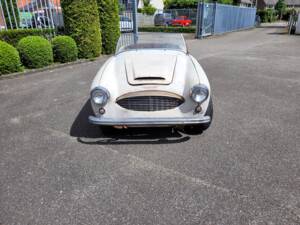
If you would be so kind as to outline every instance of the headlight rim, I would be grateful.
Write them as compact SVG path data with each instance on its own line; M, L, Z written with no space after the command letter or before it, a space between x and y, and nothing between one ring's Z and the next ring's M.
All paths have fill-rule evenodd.
M191 98L195 103L200 104L204 103L209 97L210 93L209 88L204 84L199 84L195 85L191 88L190 95ZM193 92L194 92L196 88L200 88L205 90L206 94L205 98L200 101L196 101L194 97L193 96Z
M92 103L97 106L102 107L106 105L110 97L110 93L109 92L106 88L99 86L96 87L91 91L90 96ZM105 102L101 104L97 103L94 100L94 96L95 98L94 94L96 91L100 91L104 93L106 97L105 100Z

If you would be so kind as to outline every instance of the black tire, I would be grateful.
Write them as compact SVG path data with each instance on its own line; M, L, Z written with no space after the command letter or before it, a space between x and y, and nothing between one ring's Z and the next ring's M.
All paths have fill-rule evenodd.
M203 131L207 130L210 126L212 122L213 118L213 103L211 98L210 100L207 111L206 110L205 116L210 116L211 119L209 123L202 124L196 125L188 125L184 127L184 132L188 134L195 135L203 133Z

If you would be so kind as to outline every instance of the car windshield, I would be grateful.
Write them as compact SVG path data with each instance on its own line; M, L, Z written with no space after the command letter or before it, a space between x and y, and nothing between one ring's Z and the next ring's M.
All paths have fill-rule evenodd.
M134 38L134 34L129 34L123 33L120 38L117 45L116 54L126 51L144 49L155 49L170 50L174 50L181 51L186 53L187 51L186 45L183 36L180 34L155 33L140 33L138 34L138 38Z
M166 13L165 12L164 17L168 19L172 19L172 15L168 13Z

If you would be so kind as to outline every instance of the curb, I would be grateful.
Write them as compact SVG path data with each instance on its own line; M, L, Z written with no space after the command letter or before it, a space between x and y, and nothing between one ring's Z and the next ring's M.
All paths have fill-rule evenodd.
M29 69L22 72L13 73L4 75L0 75L0 80L12 79L16 78L31 75L40 72L42 72L55 69L63 68L69 66L81 64L89 62L99 61L97 60L105 59L109 57L109 55L102 55L102 56L92 59L82 59L72 62L65 63L59 64L54 64L46 67L35 69Z

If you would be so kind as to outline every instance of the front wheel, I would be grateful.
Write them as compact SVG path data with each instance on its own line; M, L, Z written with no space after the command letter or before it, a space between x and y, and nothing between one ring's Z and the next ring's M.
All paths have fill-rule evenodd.
M206 110L205 116L210 116L211 119L209 123L194 125L188 125L184 127L184 132L188 134L194 135L201 134L201 133L209 128L212 122L213 118L213 103L211 98L210 100L207 111Z

